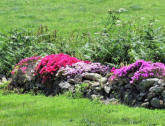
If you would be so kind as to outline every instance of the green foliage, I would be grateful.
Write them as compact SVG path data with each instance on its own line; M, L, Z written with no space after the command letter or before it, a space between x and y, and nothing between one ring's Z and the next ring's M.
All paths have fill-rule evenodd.
M62 36L57 36L57 32L56 31L52 32L50 32L46 26L40 26L37 32L31 32L24 30L15 30L11 31L8 35L5 35L1 34L0 39L1 40L2 40L0 44L0 56L1 54L0 64L1 68L0 69L0 74L4 74L9 75L10 70L11 71L15 64L16 64L22 59L27 57L36 56L44 56L49 54L64 53L74 56L79 57L77 58L83 59L84 57L82 52L81 49L86 42L90 41L89 36L86 34L79 35L78 33L72 33L68 38L60 37Z
M108 16L106 20L103 20L105 26L104 30L94 35L89 33L85 33L71 32L67 37L57 33L57 31L53 32L49 30L47 26L40 26L37 32L31 32L24 30L14 30L10 32L6 35L2 34L0 36L0 53L1 57L0 62L0 74L4 74L8 75L16 63L20 60L24 58L38 55L43 56L50 54L65 53L83 60L87 60L99 62L107 64L118 67L122 64L128 64L134 62L139 59L143 59L147 61L160 62L165 63L164 59L165 55L165 28L157 24L157 20L151 19L144 19L143 17L133 18L126 20L121 17L121 15L124 11L118 10L112 10L108 11Z
M165 58L165 28L158 25L157 24L157 20L152 19L147 21L142 18L132 18L126 21L121 19L120 14L122 14L118 11L110 10L106 21L105 22L105 26L104 31L97 35L94 39L95 42L90 45L88 49L92 53L88 53L93 60L102 62L103 63L107 62L108 63L118 64L118 65L122 63L130 63L134 62L139 59L143 59L149 61L149 60L155 62L161 62L165 63L164 56Z
M8 84L9 86L10 81L3 81L5 82L0 82L0 89L4 89L7 88Z
M0 53L1 57L0 64L1 68L0 70L0 74L9 74L15 64L20 60L26 57L29 57L37 55L44 56L50 54L65 53L83 60L87 60L105 63L111 66L119 67L123 62L124 64L131 63L139 59L150 60L154 62L161 62L165 63L164 59L165 55L165 28L157 25L157 20L145 20L142 18L133 18L126 21L120 17L121 13L122 12L110 10L108 18L104 21L105 27L103 31L95 35L92 35L88 33L83 33L81 34L76 32L72 33L66 37L59 35L56 31L52 32L45 26L40 26L37 32L31 32L23 30L14 30L7 35L1 34L0 39L1 40L0 47Z
M86 89L87 87L88 89L89 84L85 83L81 83L83 84L78 85L77 84L74 92L70 91L65 92L64 95L68 97L75 98L73 99L82 98L84 97L84 92Z

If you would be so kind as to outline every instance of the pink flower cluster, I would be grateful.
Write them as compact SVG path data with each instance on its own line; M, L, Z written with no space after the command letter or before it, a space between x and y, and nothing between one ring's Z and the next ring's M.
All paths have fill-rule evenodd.
M148 78L152 78L156 77L157 78L161 78L165 77L165 65L162 63L153 63L149 61L139 60L135 62L136 63L131 64L128 66L121 67L120 69L113 69L113 75L109 78L112 82L115 79L122 78L126 78L131 83L137 82L137 81Z
M42 57L38 56L33 56L31 57L30 57L23 59L17 64L16 64L14 69L13 69L11 73L12 75L16 73L15 72L19 69L24 73L25 73L29 62L39 61L38 60Z
M56 72L62 67L64 67L69 66L73 64L82 61L74 57L72 57L66 54L61 53L59 54L54 54L46 56L45 57L41 59L41 61L38 65L36 69L36 74L40 75L38 76L41 77L43 83L46 82L47 79L54 79Z
M68 77L66 78L71 78L77 75L83 75L85 73L98 73L104 76L105 75L110 72L110 68L107 66L103 65L99 63L89 63L81 62L77 62L77 63L70 65L72 66L61 67L58 71L56 75L57 77L59 76Z

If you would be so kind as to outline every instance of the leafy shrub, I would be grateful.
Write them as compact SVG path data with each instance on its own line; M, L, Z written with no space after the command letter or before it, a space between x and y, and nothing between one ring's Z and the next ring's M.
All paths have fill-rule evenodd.
M0 89L4 89L7 88L8 84L9 86L10 81L9 80L7 81L1 82L0 85Z
M119 12L111 10L108 15L107 19L105 22L105 27L103 31L97 34L94 38L94 43L91 43L88 49L87 50L89 55L93 60L98 61L104 63L114 63L112 64L129 63L127 64L134 62L139 59L143 59L149 61L157 62L157 61L165 63L164 59L165 55L165 31L164 27L158 26L157 21L157 20L152 19L147 21L142 18L138 18L126 20L122 20Z
M2 40L0 44L0 56L1 54L0 67L1 65L0 73L3 74L9 75L10 73L10 72L14 66L19 61L24 58L29 57L33 55L45 55L49 53L56 53L55 50L56 52L54 45L50 43L49 39L48 39L49 37L43 39L44 36L44 34L41 38L41 35L23 30L14 30L10 32L9 31L8 35L1 35L0 38ZM50 34L50 36L54 36L52 35ZM47 39L47 41L45 40L44 39Z
M103 31L101 31L94 35L87 33L71 33L67 36L57 34L57 31L49 31L46 26L41 26L37 32L31 32L24 30L14 30L10 32L6 35L0 34L0 57L1 55L0 64L0 74L4 74L8 75L16 63L22 59L27 57L39 55L44 56L51 54L64 53L78 58L84 60L88 60L102 63L107 64L114 66L120 66L121 63L128 64L132 63L139 59L143 59L147 61L160 62L165 63L164 59L165 55L165 28L157 25L157 20L145 20L142 18L131 19L127 20L127 21L121 18L120 14L125 12L124 8L119 10L110 10L108 13L108 18L104 21L105 27Z
M128 66L121 67L120 69L116 69L114 70L113 68L113 75L109 78L111 82L112 81L116 79L123 78L127 79L130 83L134 83L139 81L140 80L148 78L161 78L165 77L165 65L162 63L153 63L149 61L139 60L135 62L136 63L131 64Z
M86 34L72 33L66 37L58 35L56 31L53 32L48 30L49 29L45 26L41 26L37 32L31 32L24 30L13 30L6 35L2 34L0 34L0 57L1 55L0 62L0 74L10 75L11 70L13 69L15 64L19 62L20 60L25 58L28 57L39 55L41 56L45 56L51 54L55 54L63 52L64 53L77 57L81 59L85 59L84 57L83 50L85 43L90 41L89 36Z

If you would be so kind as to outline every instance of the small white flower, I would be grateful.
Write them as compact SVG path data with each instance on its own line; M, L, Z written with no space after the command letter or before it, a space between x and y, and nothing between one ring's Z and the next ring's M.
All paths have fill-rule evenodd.
M116 23L121 23L121 20L116 20Z
M159 22L161 20L157 20L156 18L155 22Z
M129 11L124 8L120 8L118 11L119 13Z
M116 24L116 26L121 26L121 24Z

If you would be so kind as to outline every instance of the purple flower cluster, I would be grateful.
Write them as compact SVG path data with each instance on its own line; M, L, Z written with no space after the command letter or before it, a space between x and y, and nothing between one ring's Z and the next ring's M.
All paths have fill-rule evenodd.
M56 75L57 77L62 76L69 78L73 77L77 75L83 75L83 74L88 72L93 73L98 73L102 75L105 75L110 72L110 68L108 66L102 65L99 63L91 63L79 62L77 63L76 63L70 66L63 67L62 66L59 70Z
M143 79L150 78L155 78L153 77L161 78L165 77L165 65L162 63L153 63L149 61L139 60L135 62L136 63L131 64L128 66L121 67L120 69L116 69L113 71L113 75L110 78L110 80L113 80L119 78L124 78L128 79L130 83L133 83Z

